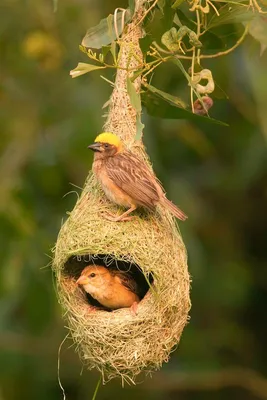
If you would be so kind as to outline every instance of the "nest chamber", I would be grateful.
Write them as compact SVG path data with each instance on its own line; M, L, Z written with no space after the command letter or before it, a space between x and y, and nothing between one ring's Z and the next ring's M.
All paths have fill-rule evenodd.
M129 382L134 381L136 376L142 371L148 372L159 369L163 362L168 360L172 348L178 343L186 322L190 305L189 292L190 282L187 267L187 257L184 244L172 218L166 210L160 209L155 213L136 213L134 218L127 222L112 222L105 219L103 215L107 210L116 211L118 207L111 205L92 175L87 180L81 196L69 217L62 227L57 240L53 265L57 282L59 299L65 311L65 316L80 357L89 369L96 368L102 373L104 381L118 376ZM83 268L90 263L129 271L139 286L142 299L138 306L138 311L136 316L128 308L115 310L111 312L101 308L78 287L75 282Z

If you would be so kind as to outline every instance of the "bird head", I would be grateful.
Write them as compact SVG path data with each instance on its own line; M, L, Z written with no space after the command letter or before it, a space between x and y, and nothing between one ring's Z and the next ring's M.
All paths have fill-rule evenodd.
M91 294L92 296L101 290L105 290L105 288L109 283L112 278L110 273L108 269L102 266L88 265L90 266L85 267L80 276L76 282L76 284L83 286L83 287L86 292Z
M93 151L101 154L104 156L112 156L122 151L123 147L123 146L122 142L118 136L112 133L108 132L104 132L104 133L99 134L95 139L94 143L88 146L89 149L93 150Z

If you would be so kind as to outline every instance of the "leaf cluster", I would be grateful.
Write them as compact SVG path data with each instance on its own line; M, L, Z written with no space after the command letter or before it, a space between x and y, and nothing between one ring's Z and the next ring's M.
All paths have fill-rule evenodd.
M241 44L248 33L261 42L263 52L267 43L267 35L265 31L267 24L262 11L256 0L219 1L215 0L157 0L149 7L143 20L144 36L140 43L143 54L143 60L138 60L139 68L132 70L128 67L129 78L127 82L127 88L131 103L140 116L141 110L141 101L149 114L163 118L184 118L193 119L200 118L212 122L224 124L209 117L209 109L214 104L211 95L216 96L216 92L221 91L214 81L211 69L203 68L203 62L208 59L216 58L228 54ZM94 63L80 63L70 73L73 78L94 70L111 68L120 70L120 48L124 45L121 35L131 21L134 13L134 2L130 1L127 9L116 9L114 14L102 19L98 25L89 29L82 41L80 48ZM155 87L151 83L154 74L163 63L173 63L184 77L189 88L191 108L187 103L189 99L182 99ZM131 82L141 75L143 91L137 94ZM129 59L136 56L134 49L129 49Z

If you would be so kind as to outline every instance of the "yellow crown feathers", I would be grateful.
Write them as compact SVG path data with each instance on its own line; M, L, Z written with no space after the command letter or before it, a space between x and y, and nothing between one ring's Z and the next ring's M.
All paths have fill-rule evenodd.
M121 148L122 147L122 143L119 137L116 135L110 132L102 132L104 133L100 133L95 139L95 142L106 143L116 146L117 148Z

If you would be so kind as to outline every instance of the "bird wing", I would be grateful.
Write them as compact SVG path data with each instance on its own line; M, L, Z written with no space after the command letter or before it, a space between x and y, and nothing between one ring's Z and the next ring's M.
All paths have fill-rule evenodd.
M147 166L143 161L139 159L133 154L128 152L120 153L113 157L109 157L106 161L106 170L109 177L115 184L134 200L135 200L137 204L148 208L153 209L155 205L159 200L160 196L161 187L153 175L149 170Z
M138 287L136 282L134 279L124 272L120 272L116 271L115 275L119 280L120 283L130 291L136 294L137 294L138 290Z

